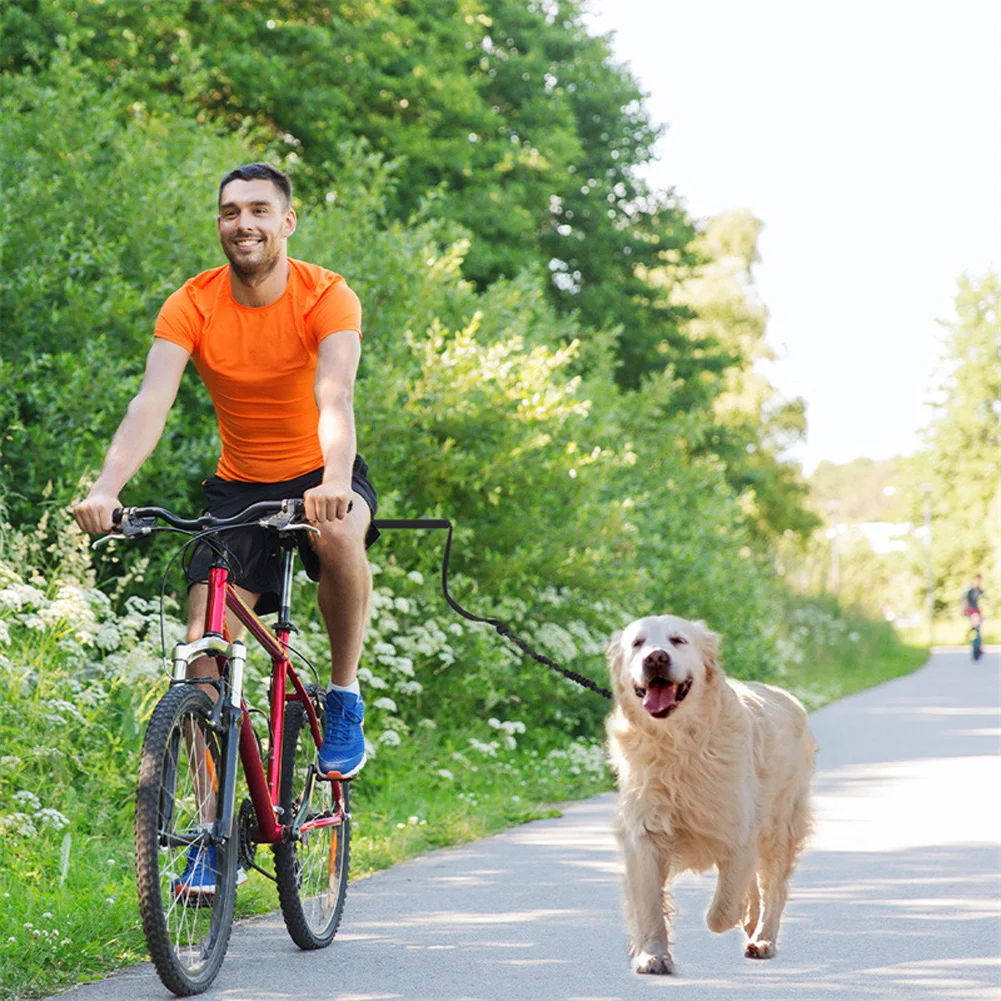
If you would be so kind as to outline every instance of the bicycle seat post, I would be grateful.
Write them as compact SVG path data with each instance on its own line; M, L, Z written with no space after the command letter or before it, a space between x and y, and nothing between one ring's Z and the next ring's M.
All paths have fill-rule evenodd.
M286 641L293 628L291 621L291 597L295 546L293 541L282 538L283 567L279 614L275 629L277 635Z

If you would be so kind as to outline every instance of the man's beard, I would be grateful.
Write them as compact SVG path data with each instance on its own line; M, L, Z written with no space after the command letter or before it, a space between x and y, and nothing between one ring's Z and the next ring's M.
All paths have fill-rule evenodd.
M268 278L278 265L280 258L280 254L276 252L251 264L241 260L232 252L229 243L224 243L223 248L232 270L243 283L249 286L255 286L262 283ZM266 248L271 246L265 243Z

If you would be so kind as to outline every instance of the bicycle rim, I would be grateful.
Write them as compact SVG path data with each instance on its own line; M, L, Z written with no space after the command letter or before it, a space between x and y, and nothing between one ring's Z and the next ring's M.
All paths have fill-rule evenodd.
M294 942L302 949L322 948L330 944L340 923L346 894L350 851L350 815L348 785L316 780L304 823L325 818L342 818L335 824L311 829L301 834L298 840L274 846L275 868L281 906L287 929ZM281 801L284 816L291 822L301 811L308 770L315 759L316 749L306 712L300 702L289 703L286 713L282 768Z
M211 852L208 834L216 816L216 796L223 759L222 737L208 724L212 706L209 696L193 686L176 686L163 697L150 720L141 756L135 823L137 888L144 931L152 960L165 987L181 996L202 992L212 983L223 961L232 925L238 847L234 838L215 846L216 865L207 865ZM203 865L216 889L210 893L191 890L195 866Z

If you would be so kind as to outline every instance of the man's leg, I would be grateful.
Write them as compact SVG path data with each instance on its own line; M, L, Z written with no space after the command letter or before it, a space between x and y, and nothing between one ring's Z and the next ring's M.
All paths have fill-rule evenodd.
M343 520L321 524L321 536L310 536L319 559L321 569L317 592L318 604L327 629L331 647L331 682L344 688L355 681L366 626L372 587L372 576L365 550L365 537L371 517L369 506L359 494L353 493L353 508Z
M327 629L331 650L331 688L325 702L327 718L324 741L319 757L321 771L349 777L357 773L365 759L361 726L364 710L356 680L357 669L367 623L372 586L372 576L365 552L365 538L371 515L368 505L359 493L354 493L352 509L343 520L321 524L319 536L312 535L311 540L320 562L320 579L318 585L318 604Z

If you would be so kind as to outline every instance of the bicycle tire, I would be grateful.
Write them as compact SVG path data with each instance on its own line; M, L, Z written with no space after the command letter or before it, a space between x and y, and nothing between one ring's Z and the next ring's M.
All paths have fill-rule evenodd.
M216 846L215 892L209 896L189 893L181 882L192 846L166 842L167 836L198 836L215 817L215 808L206 807L210 787L217 789L224 760L222 736L209 724L213 704L207 694L191 684L172 687L157 704L147 728L141 754L136 799L135 830L136 876L142 924L151 959L164 986L179 997L200 993L212 984L224 959L232 927L239 846L235 837Z
M339 789L343 800L344 819L339 825L314 829L298 840L274 845L275 872L281 909L288 932L297 946L305 951L328 947L340 925L346 896L350 855L350 806L348 784L316 781L307 820L329 811L336 812L335 789ZM296 816L300 807L308 769L315 759L316 749L305 708L300 702L289 702L285 713L279 805L289 822ZM314 698L322 730L323 720L323 699Z

